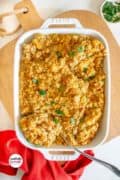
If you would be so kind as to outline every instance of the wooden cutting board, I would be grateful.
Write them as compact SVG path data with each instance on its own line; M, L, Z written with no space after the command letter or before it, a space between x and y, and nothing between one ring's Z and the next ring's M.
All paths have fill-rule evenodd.
M108 139L110 139L113 137L120 135L120 48L116 42L112 34L109 29L105 23L100 17L93 13L88 11L82 10L76 10L72 11L65 12L57 16L57 17L72 18L77 18L85 28L90 28L95 29L101 33L105 36L109 44L110 50L111 63L112 85L111 106L111 122L109 135ZM0 50L0 98L12 119L13 121L13 73L14 53L14 49L16 41L15 39L8 44ZM18 9L22 7L27 7L29 10L29 12L25 14L19 14L18 17L23 28L26 31L30 29L37 28L43 23L43 20L40 18L35 9L30 1L31 0L23 0L23 1L17 4L15 8L16 9Z

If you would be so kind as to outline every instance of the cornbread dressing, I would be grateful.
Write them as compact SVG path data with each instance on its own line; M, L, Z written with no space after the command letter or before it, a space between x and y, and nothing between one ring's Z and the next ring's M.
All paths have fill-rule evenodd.
M90 143L98 131L101 122L101 118L103 114L105 101L105 97L104 93L105 85L104 60L106 55L105 48L102 42L94 37L86 35L72 34L51 34L47 35L41 34L36 34L30 41L23 44L20 65L20 88L19 93L21 117L19 123L22 132L25 138L31 143L35 145L45 146L47 147L55 145L66 145L61 136L61 135L65 135L71 144L75 146L81 146Z

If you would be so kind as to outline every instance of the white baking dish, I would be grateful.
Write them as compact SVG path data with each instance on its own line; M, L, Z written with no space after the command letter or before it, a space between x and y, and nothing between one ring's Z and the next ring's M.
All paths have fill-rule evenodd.
M108 52L106 58L104 62L104 70L106 73L105 97L105 108L103 117L100 129L96 136L90 144L79 148L83 150L86 149L90 149L95 147L98 145L102 144L105 140L108 133L110 117L110 108L111 88L111 83L110 64L109 51L108 44L105 38L98 32L92 29L87 29L82 26L77 19L72 18L68 19L64 18L51 18L47 20L46 20L44 24L38 29L32 30L23 34L18 40L16 44L15 50L14 63L14 110L15 128L18 139L26 146L32 149L38 150L39 151L43 153L46 159L53 160L61 161L68 160L72 160L76 159L79 155L78 153L74 151L71 147L66 147L60 146L48 148L41 147L37 147L29 143L24 137L19 128L19 127L18 123L20 118L19 99L19 71L21 56L21 47L23 43L24 42L30 40L34 34L38 33L45 34L57 33L62 34L74 33L78 34L82 34L91 35L97 38L103 42ZM64 24L68 25L72 24L76 26L73 28L49 28L50 25L55 25L57 24ZM72 152L74 153L67 153L68 151ZM55 153L59 151L60 152L59 154Z

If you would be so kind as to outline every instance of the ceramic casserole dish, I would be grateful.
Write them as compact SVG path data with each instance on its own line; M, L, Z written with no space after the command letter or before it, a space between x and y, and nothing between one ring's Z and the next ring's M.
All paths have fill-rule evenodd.
M100 128L97 134L90 144L80 147L79 147L81 150L94 148L98 145L103 144L107 136L109 128L110 114L110 109L111 83L110 64L109 49L108 44L106 40L103 36L103 35L96 31L96 30L84 28L77 19L71 18L51 18L46 20L40 28L32 30L23 34L18 40L16 44L15 50L14 61L14 111L15 127L16 133L18 138L21 142L23 144L29 148L40 151L44 155L46 159L51 160L61 161L70 160L74 160L80 155L71 148L73 147L65 146L57 146L48 148L42 147L37 147L32 144L29 143L24 137L19 127L20 112L19 103L19 74L21 55L21 48L23 43L29 41L34 35L38 33L43 34L54 34L52 33L59 34L77 34L90 35L100 40L104 45L107 51L107 54L104 61L104 71L106 75L105 92L105 102L104 113L102 117L101 124ZM49 28L50 25L74 25L74 28L59 28Z

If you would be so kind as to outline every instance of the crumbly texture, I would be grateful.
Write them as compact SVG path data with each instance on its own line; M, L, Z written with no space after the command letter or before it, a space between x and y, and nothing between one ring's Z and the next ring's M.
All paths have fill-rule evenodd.
M68 145L63 140L62 136L64 135L70 143L75 146L88 145L95 136L98 131L103 113L104 107L104 95L105 77L104 68L105 48L102 42L91 36L72 34L52 34L48 35L36 34L30 42L23 44L20 68L20 94L19 92L21 118L19 122L21 130L27 140L33 144L42 146L63 145Z

